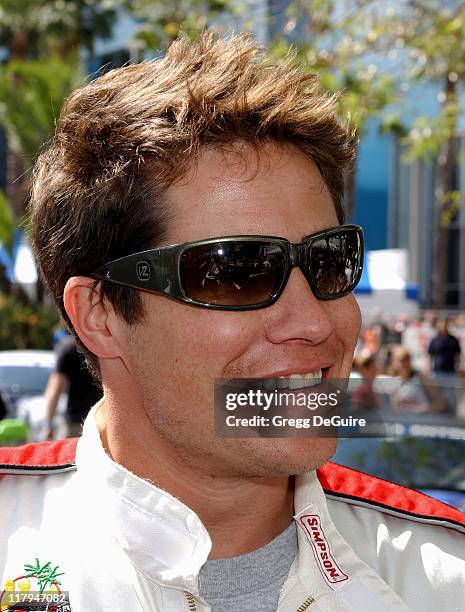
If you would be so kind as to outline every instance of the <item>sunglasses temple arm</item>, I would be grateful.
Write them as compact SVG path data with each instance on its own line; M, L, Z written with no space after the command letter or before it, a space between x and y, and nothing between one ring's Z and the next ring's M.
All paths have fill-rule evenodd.
M92 276L99 280L104 280L121 285L163 293L173 296L178 296L181 292L178 268L178 248L169 248L155 249L127 256L106 264L95 272Z

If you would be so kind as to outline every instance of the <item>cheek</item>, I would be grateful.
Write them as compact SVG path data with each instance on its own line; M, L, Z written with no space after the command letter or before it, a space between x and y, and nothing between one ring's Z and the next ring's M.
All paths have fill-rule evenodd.
M244 313L212 311L206 311L206 316L202 317L202 333L195 338L197 354L201 356L199 366L205 373L206 378L210 375L218 378L225 377L231 377L231 367L243 358L243 356L251 353L260 335L261 326L256 324L258 317L251 317Z
M160 370L177 377L181 371L208 380L214 377L221 377L222 373L229 363L244 352L253 340L255 333L243 313L219 311L196 308L175 303L171 303L157 312L153 312L144 323L143 334L145 345L153 348Z
M352 360L352 353L355 347L360 332L361 324L361 316L360 309L356 300L352 294L334 302L332 315L335 329L337 335L347 351L350 352L350 357Z

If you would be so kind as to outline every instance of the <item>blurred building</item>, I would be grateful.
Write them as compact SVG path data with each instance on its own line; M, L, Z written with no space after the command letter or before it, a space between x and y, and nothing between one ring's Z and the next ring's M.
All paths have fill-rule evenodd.
M395 142L393 149L392 173L390 177L390 204L389 243L394 247L408 249L410 255L409 262L409 279L421 286L420 303L428 307L431 303L432 283L433 251L432 247L438 222L435 195L437 175L437 163L428 163L421 160L408 164L402 162L402 146ZM465 209L463 204L450 221L447 233L448 263L447 276L444 280L447 288L447 308L452 309L465 309ZM454 190L465 192L465 135L461 134L456 141L456 162L454 176Z

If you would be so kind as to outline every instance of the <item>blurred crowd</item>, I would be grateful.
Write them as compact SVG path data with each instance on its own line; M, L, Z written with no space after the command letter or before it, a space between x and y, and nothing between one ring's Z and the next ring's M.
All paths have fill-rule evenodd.
M444 318L433 311L426 311L419 317L411 319L405 314L386 319L380 310L373 310L363 326L354 356L353 370L362 380L353 394L354 406L366 409L378 408L380 404L379 379L385 377L396 378L390 388L390 408L397 412L442 412L465 418L465 312Z

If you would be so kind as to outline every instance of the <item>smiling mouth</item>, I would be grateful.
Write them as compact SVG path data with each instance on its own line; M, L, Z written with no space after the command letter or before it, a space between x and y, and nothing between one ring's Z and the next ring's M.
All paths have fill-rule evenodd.
M303 374L291 374L288 376L280 376L273 378L269 378L263 379L262 384L263 388L268 391L281 390L304 390L319 385L323 379L323 371L320 369L314 372L310 372Z

